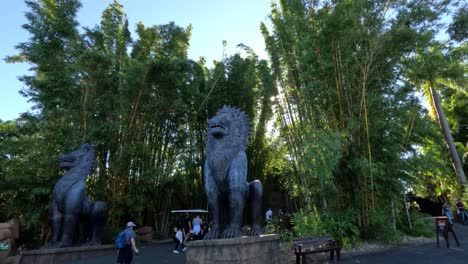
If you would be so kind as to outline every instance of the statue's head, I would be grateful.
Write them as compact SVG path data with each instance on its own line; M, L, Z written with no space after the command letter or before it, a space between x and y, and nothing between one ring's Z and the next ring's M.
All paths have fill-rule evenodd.
M239 110L239 109L228 106L224 106L208 121L207 138L207 142L208 146L212 141L228 141L231 143L238 143L241 149L245 150L247 146L248 142L249 132L249 120L245 112Z
M69 170L77 166L82 165L93 167L94 163L94 147L90 144L82 144L79 148L67 154L65 154L59 157L59 164L60 168L66 169Z

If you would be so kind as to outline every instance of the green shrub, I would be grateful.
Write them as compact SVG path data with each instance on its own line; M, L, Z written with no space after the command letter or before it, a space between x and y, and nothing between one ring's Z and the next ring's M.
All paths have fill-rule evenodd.
M317 236L322 236L326 234L325 227L320 215L315 212L309 212L304 210L300 210L300 211L293 214L292 220L294 235L298 237Z
M290 216L289 215L285 215L281 217L277 216L273 216L271 220L267 225L265 229L265 233L272 234L277 234L280 236L280 240L283 241L292 241L293 235L291 220Z
M415 210L410 212L410 216L412 223L412 228L409 227L408 220L406 213L401 213L398 222L398 228L404 233L410 236L416 236L433 237L435 236L434 227L434 221L429 214L424 214Z
M435 237L435 231L430 228L428 228L427 224L420 222L415 222L412 227L412 228L408 234L408 235L415 236L420 236L427 237L432 238L430 237Z
M356 213L353 209L349 209L344 212L338 213L331 211L326 211L322 216L323 221L325 226L325 230L335 239L340 240L343 247L348 248L356 244L360 241L359 237L360 233L359 227L353 222L356 218Z
M392 220L391 215L388 210L381 210L377 211L371 212L371 222L368 231L364 233L365 238L374 239L381 241L386 244L395 245L399 244L402 240L404 234L399 230L393 230L392 225Z
M431 216L426 214L414 213L415 214L411 214L411 218L413 221L412 225L412 229L407 228L406 230L408 235L414 236L435 237L434 226L435 225L434 220L429 217Z
M344 248L348 248L360 241L359 240L359 228L355 225L354 221L356 214L354 210L349 209L348 211L338 213L331 211L327 211L322 214L319 214L315 212L310 212L302 210L293 215L292 220L294 235L298 237L317 236L322 236L327 234L331 235L334 239L339 240Z

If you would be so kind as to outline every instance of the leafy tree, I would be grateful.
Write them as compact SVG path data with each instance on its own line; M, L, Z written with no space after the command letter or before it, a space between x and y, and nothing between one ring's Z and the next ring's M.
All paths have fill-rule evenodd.
M206 206L202 177L206 121L223 103L245 109L252 119L252 133L255 137L256 157L251 166L257 174L262 174L262 167L268 154L264 148L265 140L263 134L271 112L269 102L274 87L267 63L258 60L254 53L245 46L247 57L236 54L222 61L211 71L205 67L203 60L195 62L187 58L191 29L191 25L184 28L172 23L147 27L141 23L137 24L136 37L132 39L123 6L116 0L103 11L100 24L79 33L76 13L81 5L78 1L26 1L31 11L27 13L28 24L24 25L32 37L26 42L18 45L19 55L7 58L9 62L27 61L33 65L31 76L20 77L28 88L22 93L36 104L37 115L28 114L13 123L1 123L2 138L2 169L1 174L6 192L1 196L0 207L10 209L2 211L1 218L26 216L30 230L30 245L37 246L46 241L49 233L48 209L52 189L61 174L56 163L57 155L75 148L84 141L96 146L96 167L87 181L87 193L93 199L109 202L108 240L129 218L139 223L154 226L158 236L164 237L171 232L172 217L169 211L175 208L202 208ZM33 207L26 199L37 199ZM19 185L24 186L16 191L10 187Z
M462 88L466 81L464 77L465 70L462 63L457 56L452 56L451 47L447 48L441 43L431 43L426 49L422 50L413 58L409 59L409 75L417 84L425 89L426 93L431 99L431 106L439 121L443 132L444 137L447 143L456 173L462 185L466 185L466 179L457 149L454 142L441 100L439 93L436 89L440 89L455 85Z
M468 21L468 7L465 3L465 5L460 7L457 11L453 19L455 20L453 22L450 26L448 32L450 35L451 39L455 40L456 41L461 42L467 39L468 37L468 31L467 27Z
M416 1L311 1L285 0L273 5L270 18L274 27L271 34L265 25L261 25L275 76L280 88L277 107L281 134L288 149L303 206L311 210L317 207L331 207L338 210L353 208L358 211L356 219L364 234L383 226L377 219L391 219L388 208L404 189L404 182L412 182L414 169L406 165L418 156L413 155L415 145L428 134L421 129L427 120L416 96L413 92L415 85L405 78L405 58L410 58L419 51L427 49L437 30L437 21L448 9L448 1L433 1L422 4ZM375 214L388 216L377 218Z
M75 119L74 112L79 94L78 76L76 71L77 63L76 56L82 51L81 38L77 30L76 12L81 6L80 2L75 0L63 0L59 1L46 0L42 1L25 1L30 10L26 15L28 23L22 26L31 34L28 42L20 43L16 47L19 51L18 55L5 58L9 62L27 62L31 64L33 75L18 78L27 86L21 93L34 103L38 112L37 116L27 115L18 120L20 125L15 128L19 131L13 138L7 137L4 142L8 146L5 161L5 187L10 198L6 199L7 216L24 217L29 231L35 231L39 237L35 240L28 242L37 245L38 240L46 241L48 234L48 206L50 199L51 186L58 179L59 171L56 162L57 155L68 150L70 145L77 145L79 135L73 124L78 124L79 120ZM18 144L16 148L11 148L12 144ZM16 185L17 190L11 188Z

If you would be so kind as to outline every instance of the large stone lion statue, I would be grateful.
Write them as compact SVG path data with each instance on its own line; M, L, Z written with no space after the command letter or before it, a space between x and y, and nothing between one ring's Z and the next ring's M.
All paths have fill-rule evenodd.
M245 151L247 147L249 134L249 121L247 115L238 109L224 105L208 122L206 149L206 153L207 157L204 166L204 177L205 189L207 196L209 210L213 217L212 227L209 232L205 235L204 239L233 238L241 236L241 229L244 207L247 202L250 206L250 227L249 236L256 236L261 234L262 186L258 180L248 183L247 180L247 157Z
M59 181L54 185L51 209L52 240L41 248L54 248L67 247L78 244L94 245L101 244L101 240L103 233L107 214L107 206L105 202L99 201L94 202L89 199L85 193L86 185L86 179L89 175L94 165L95 154L93 145L88 144L82 144L79 148L67 154L63 155L59 158L59 166L67 171Z

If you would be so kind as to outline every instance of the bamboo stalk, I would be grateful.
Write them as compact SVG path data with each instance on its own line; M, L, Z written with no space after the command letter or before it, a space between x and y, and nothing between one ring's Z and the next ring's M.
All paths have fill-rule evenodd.
M432 81L429 85L430 91L434 105L436 109L438 118L443 132L444 137L448 146L449 152L451 156L454 168L457 175L462 185L463 190L467 185L466 179L460 159L456 148L454 142L444 111L440 102L439 97L437 91L433 87Z
M408 224L411 230L412 230L412 223L408 208L407 203L406 193L404 192L403 191L403 196L405 209L408 221Z
M396 232L396 218L395 213L394 202L392 198L391 202L391 206L392 218L392 227L394 232Z

